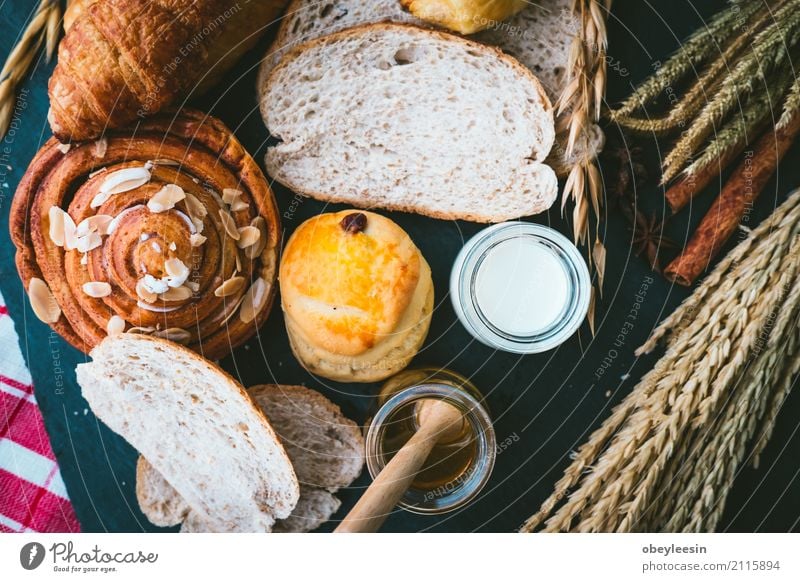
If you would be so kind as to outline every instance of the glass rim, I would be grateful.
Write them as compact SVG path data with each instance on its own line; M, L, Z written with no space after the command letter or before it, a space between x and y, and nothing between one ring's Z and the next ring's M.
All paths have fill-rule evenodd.
M450 289L452 304L460 321L474 337L489 347L513 353L524 354L537 353L553 349L571 337L580 326L588 313L591 294L591 279L586 265L577 248L563 235L554 229L533 223L516 221L497 224L482 230L468 240L457 257L451 272ZM549 326L530 336L515 335L498 328L484 315L474 292L475 281L482 262L490 250L506 241L522 237L532 237L550 250L564 268L569 287L569 294L561 315Z
M394 412L419 400L434 397L440 397L462 410L476 437L477 449L473 464L465 471L469 475L450 490L445 489L443 494L428 498L426 493L421 500L413 498L413 490L409 489L397 505L410 512L422 514L439 514L452 511L468 504L479 494L489 480L494 466L496 454L496 438L493 426L488 412L482 403L466 391L449 385L432 382L414 385L402 390L388 399L375 414L368 429L365 441L366 457L366 466L373 480L385 466L381 446L386 428L386 422Z

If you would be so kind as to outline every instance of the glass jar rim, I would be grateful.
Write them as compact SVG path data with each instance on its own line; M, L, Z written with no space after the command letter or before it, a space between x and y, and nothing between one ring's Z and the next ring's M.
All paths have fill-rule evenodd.
M456 258L451 274L450 285L451 301L459 319L468 331L477 339L490 347L513 353L524 354L543 352L556 347L568 339L580 326L587 314L591 295L591 279L586 265L577 248L565 236L551 228L539 224L516 221L497 224L482 230L468 240ZM523 237L530 237L552 252L564 269L568 283L568 296L561 314L552 324L529 336L516 335L498 328L484 314L476 298L475 283L481 264L490 251L506 241Z
M473 464L467 470L468 475L455 486L429 498L426 493L421 499L415 499L413 491L409 490L397 505L413 513L428 514L439 514L455 510L471 502L480 492L489 480L494 466L496 454L496 439L494 429L486 408L475 398L464 390L446 384L432 383L423 383L406 388L389 398L377 412L373 418L366 435L366 464L372 479L376 478L385 465L381 448L387 421L393 413L403 407L427 398L440 398L458 407L463 413L476 437L477 450Z

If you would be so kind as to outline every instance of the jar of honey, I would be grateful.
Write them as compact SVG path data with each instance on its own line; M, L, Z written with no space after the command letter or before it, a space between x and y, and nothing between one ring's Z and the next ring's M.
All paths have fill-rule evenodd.
M447 512L463 506L475 498L488 481L495 462L495 435L489 414L476 387L465 377L446 369L421 368L404 371L387 380L377 396L378 409L368 426L366 438L367 467L372 477L376 477L393 456L417 431L417 404L426 399L443 399L461 411L465 421L461 430L436 444L398 505L412 512L430 514Z

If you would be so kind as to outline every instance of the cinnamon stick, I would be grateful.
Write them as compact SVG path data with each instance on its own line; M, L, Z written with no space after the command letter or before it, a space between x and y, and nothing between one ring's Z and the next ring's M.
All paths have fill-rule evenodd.
M748 207L755 201L776 170L778 164L789 148L800 129L800 114L795 114L789 122L782 128L766 134L761 137L752 151L745 154L745 158L726 183L710 209L702 220L683 252L668 265L663 273L667 278L681 285L689 286L704 272L737 228Z
M714 163L710 163L694 174L690 175L684 174L665 192L665 197L673 214L677 213L711 182L715 177L719 176L721 170L725 168L739 156L748 144L746 140L741 140L737 145L726 152Z

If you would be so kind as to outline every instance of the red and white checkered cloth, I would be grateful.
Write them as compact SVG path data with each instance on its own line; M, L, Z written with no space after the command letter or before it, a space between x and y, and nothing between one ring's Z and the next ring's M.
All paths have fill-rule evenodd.
M0 294L0 532L79 532L80 528L67 494L34 395L30 374L23 360L13 322Z

